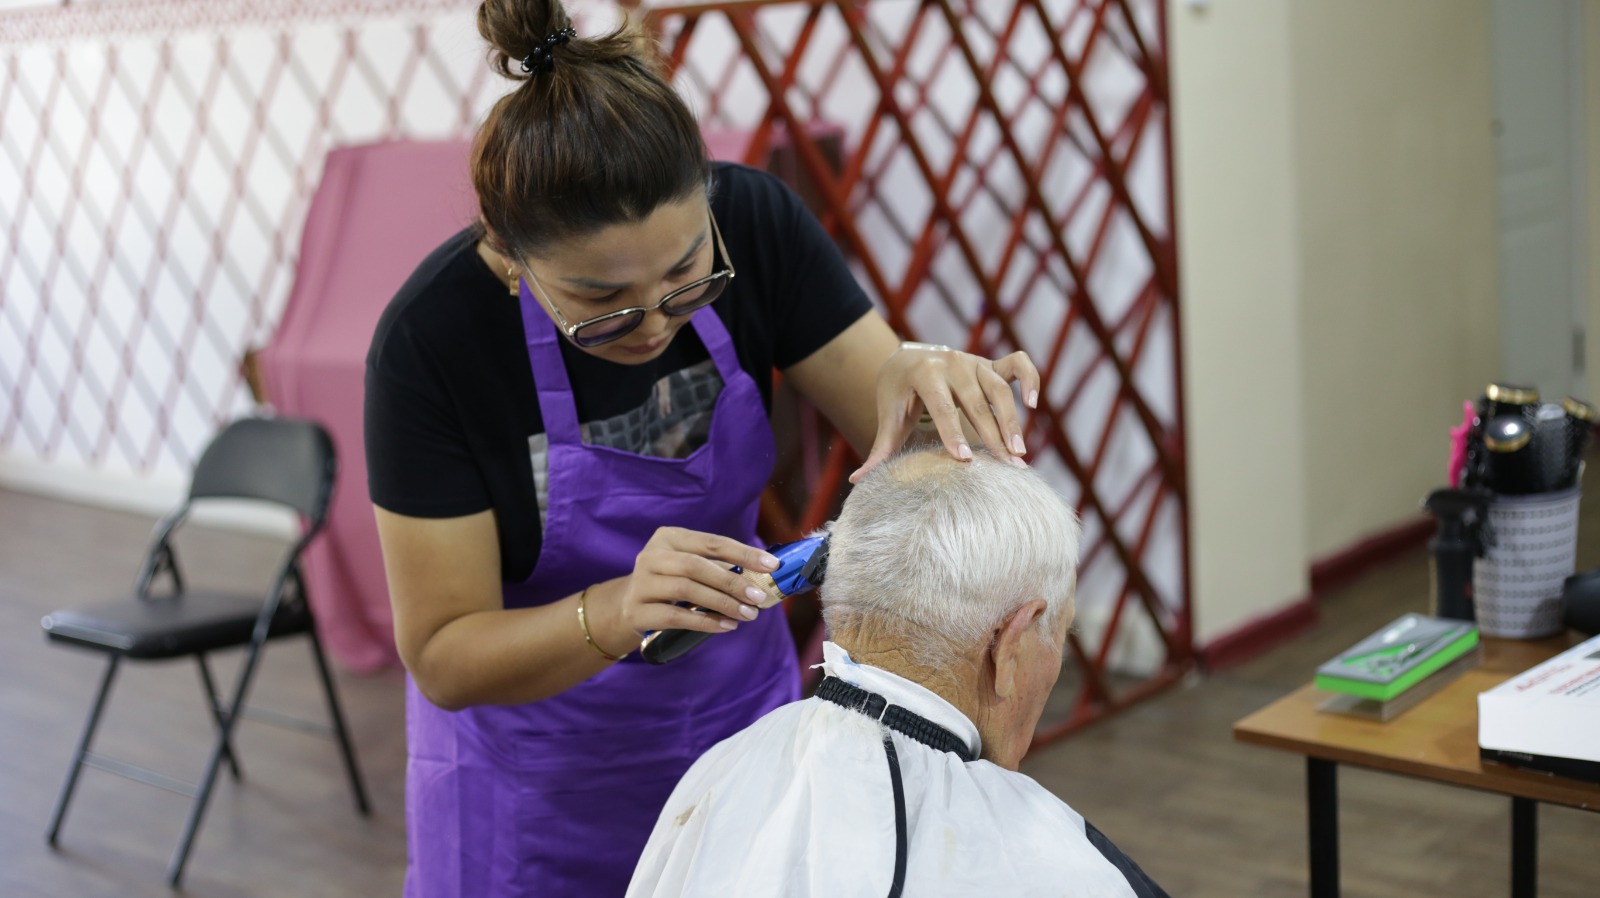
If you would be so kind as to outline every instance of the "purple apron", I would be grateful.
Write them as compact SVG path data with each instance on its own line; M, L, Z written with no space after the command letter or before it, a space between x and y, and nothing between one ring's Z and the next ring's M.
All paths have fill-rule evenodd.
M622 896L660 810L681 776L704 751L774 708L799 698L797 659L783 613L770 610L732 633L716 635L682 659L657 668L632 655L557 697L517 707L482 706L449 713L429 703L408 680L407 896ZM506 608L554 602L589 585L632 572L633 559L659 526L672 525L719 534L760 546L755 533L759 496L771 473L775 447L757 386L740 365L726 329L711 308L701 309L690 321L723 378L707 442L685 459L658 459L582 443L574 400L560 352L558 333L524 283L520 296L528 350L549 442L548 511L539 558L528 581L503 585Z

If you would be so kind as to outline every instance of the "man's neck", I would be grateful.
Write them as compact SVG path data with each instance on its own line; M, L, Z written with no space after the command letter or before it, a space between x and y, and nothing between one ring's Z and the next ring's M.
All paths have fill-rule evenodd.
M1002 725L1000 719L976 692L986 678L973 668L981 664L981 659L960 659L952 664L935 666L921 662L888 637L877 641L859 634L848 636L841 634L833 640L848 651L852 660L895 674L928 689L947 701L965 716L978 729L981 745L981 757L1009 770L1016 770L1027 746L1016 742L1015 735Z
M876 645L870 640L855 638L847 642L834 640L849 652L851 659L860 664L869 665L896 675L924 687L948 702L976 725L978 718L978 698L962 685L962 678L949 668L932 666L919 661L899 647L891 645Z

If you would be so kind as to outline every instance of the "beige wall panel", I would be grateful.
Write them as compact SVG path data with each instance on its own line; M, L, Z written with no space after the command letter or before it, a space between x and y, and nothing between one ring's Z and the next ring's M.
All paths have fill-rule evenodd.
M1461 404L1496 376L1498 367L1495 198L1489 8L1483 0L1308 0L1289 4L1290 80L1293 85L1293 192L1296 198L1305 436L1307 549L1313 561L1418 514L1418 500L1445 480L1449 428L1460 420Z
M1287 5L1273 0L1232 0L1197 11L1178 1L1169 6L1174 102L1176 190L1182 272L1186 419L1188 446L1196 642L1202 645L1306 594L1303 421L1293 182L1289 121L1291 108Z

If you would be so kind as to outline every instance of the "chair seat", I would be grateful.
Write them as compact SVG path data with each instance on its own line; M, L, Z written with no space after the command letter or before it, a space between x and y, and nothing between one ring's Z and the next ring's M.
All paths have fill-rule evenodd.
M263 600L223 592L189 591L178 595L141 600L133 596L52 612L41 621L49 639L141 659L168 658L248 644ZM305 632L310 627L310 616L302 602L281 608L268 635L275 637Z

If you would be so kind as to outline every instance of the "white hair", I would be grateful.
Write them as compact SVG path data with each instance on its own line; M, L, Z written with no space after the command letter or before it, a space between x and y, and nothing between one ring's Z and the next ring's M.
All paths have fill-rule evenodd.
M830 634L857 631L904 634L903 648L924 663L943 664L988 642L993 627L1028 601L1039 597L1049 604L1038 635L1050 642L1063 613L1069 613L1075 584L1081 530L1072 507L1035 471L996 460L981 451L967 464L949 459L942 449L905 452L880 464L855 486L830 530L830 556L820 599Z

